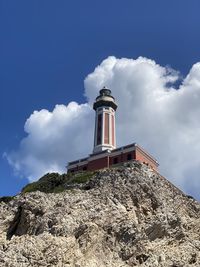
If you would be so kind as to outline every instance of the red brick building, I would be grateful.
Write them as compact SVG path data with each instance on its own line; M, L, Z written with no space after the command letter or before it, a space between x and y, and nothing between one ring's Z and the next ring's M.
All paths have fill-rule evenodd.
M89 157L80 159L75 161L69 162L67 167L69 172L87 171L93 171L98 169L107 168L111 167L115 165L133 160L137 160L141 162L145 163L157 171L158 166L158 162L149 154L143 149L135 143L130 144L116 149L115 119L115 112L117 108L117 105L114 98L111 94L110 90L104 87L100 92L99 96L97 97L93 107L96 112L95 126L94 141L94 145L93 154L89 155Z

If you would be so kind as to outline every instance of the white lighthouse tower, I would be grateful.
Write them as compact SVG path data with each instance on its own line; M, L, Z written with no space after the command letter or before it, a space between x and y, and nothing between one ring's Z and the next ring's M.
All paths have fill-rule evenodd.
M97 153L106 150L111 150L116 148L116 143L115 122L115 112L117 108L117 105L114 98L111 94L111 90L108 89L104 87L104 88L99 91L99 95L94 103L93 108L96 112L95 124L94 145L93 153Z

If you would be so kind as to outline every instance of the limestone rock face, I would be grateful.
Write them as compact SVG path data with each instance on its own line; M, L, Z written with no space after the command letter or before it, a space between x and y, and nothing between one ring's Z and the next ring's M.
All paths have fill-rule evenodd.
M61 193L43 193L38 191L19 195L8 203L0 202L0 266L13 267L43 266L72 267L115 267L142 266L162 267L200 266L200 204L192 198L185 195L164 178L144 165L137 162L133 162L122 167L98 171L87 183L81 186L75 186Z

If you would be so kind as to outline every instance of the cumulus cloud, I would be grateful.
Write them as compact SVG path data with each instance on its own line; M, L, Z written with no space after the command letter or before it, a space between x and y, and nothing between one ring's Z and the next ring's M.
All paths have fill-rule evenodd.
M28 178L31 181L38 179L42 175L48 172L62 172L67 171L65 167L68 161L76 159L77 157L81 157L90 152L92 148L92 137L93 127L92 123L93 119L93 113L88 104L82 104L80 105L75 102L71 102L66 106L57 104L52 112L44 109L39 111L34 111L32 115L26 121L24 129L27 135L21 142L18 150L5 155L9 162L14 168L17 173Z
M138 143L156 157L160 163L160 172L188 193L197 196L200 189L199 177L200 167L200 145L199 141L200 133L200 63L195 64L185 78L181 80L181 75L176 71L168 67L162 67L152 60L142 57L135 60L123 58L108 57L90 74L85 78L85 94L89 103L79 105L73 102L67 106L57 105L52 112L45 110L34 112L26 122L25 129L27 137L23 139L18 150L7 155L10 163L14 166L16 170L32 179L37 178L46 171L63 171L67 161L86 155L92 151L94 122L94 113L91 106L100 89L104 86L110 87L118 103L118 108L116 117L117 127L117 142L119 146L134 142ZM176 88L177 80L180 85Z

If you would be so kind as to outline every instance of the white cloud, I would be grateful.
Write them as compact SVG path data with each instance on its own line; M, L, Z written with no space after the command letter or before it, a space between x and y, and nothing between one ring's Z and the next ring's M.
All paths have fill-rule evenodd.
M91 106L100 89L105 85L110 88L118 103L117 118L117 133L118 147L129 143L137 142L157 158L160 163L160 171L184 190L191 194L196 195L200 190L199 176L200 168L200 125L200 62L194 65L185 79L178 81L182 84L177 88L173 87L176 81L180 79L179 73L172 69L158 65L152 60L140 56L137 60L122 58L108 57L90 74L85 78L85 93L89 104L79 105L73 102L67 106L57 105L52 112L45 110L33 113L25 124L25 130L28 134L26 138L22 140L19 150L13 152L8 155L11 164L21 173L32 179L39 176L48 171L63 171L67 161L86 155L92 151L93 139L94 112L92 111Z
M93 127L92 123L93 119L93 113L88 104L79 105L75 102L71 102L67 106L61 105L57 105L51 113L48 110L34 111L32 115L27 120L24 128L27 135L21 142L18 150L7 154L8 161L14 168L16 172L26 177L31 181L37 179L47 172L62 172L66 171L65 167L67 162L68 161L84 156L85 153L89 153L92 148L92 137Z

